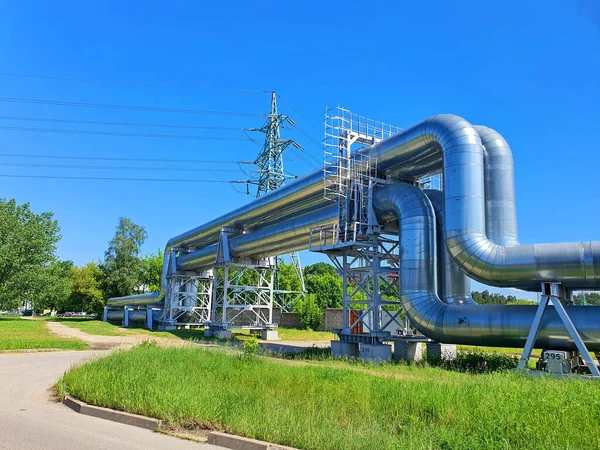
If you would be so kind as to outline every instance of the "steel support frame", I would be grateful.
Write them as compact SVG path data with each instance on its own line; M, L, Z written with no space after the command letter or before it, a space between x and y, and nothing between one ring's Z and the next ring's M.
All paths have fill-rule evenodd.
M235 328L268 329L274 328L273 321L273 295L274 265L262 265L227 263L214 269L213 299L211 317L211 328L226 329ZM255 280L251 285L242 283L244 278Z
M210 312L211 314L213 276L211 272L206 272L200 275L176 274L171 274L167 279L167 293L161 322L176 325L189 325L206 326L210 320ZM183 316L187 316L185 322L179 321Z
M530 330L517 369L520 370L526 370L528 361L540 331L543 318L545 312L550 305L554 307L563 324L574 342L583 359L591 373L595 377L600 377L600 371L596 365L590 353L564 307L563 300L570 298L570 293L559 283L542 283L542 295Z
M323 251L330 259L342 278L343 286L343 325L342 334L346 335L353 334L352 330L362 324L363 329L370 335L383 335L389 333L388 327L395 323L406 334L406 323L399 317L402 310L402 303L398 300L384 299L387 293L394 298L398 299L398 275L400 270L398 252L400 242L396 239L391 239L379 234L371 234L367 240L355 241L341 244L333 251Z
M274 276L276 268L273 257L262 260L243 259L231 257L229 250L228 235L233 229L223 227L218 244L217 257L213 273L213 286L210 329L223 330L234 328L246 328L256 330L268 330L276 328L273 322L274 287Z

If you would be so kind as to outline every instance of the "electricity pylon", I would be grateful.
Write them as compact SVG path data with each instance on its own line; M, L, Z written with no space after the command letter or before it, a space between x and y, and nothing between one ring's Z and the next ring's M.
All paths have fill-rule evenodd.
M256 197L266 194L282 186L288 178L297 178L284 172L283 151L291 145L297 148L302 148L295 141L287 139L281 139L281 130L286 123L294 125L293 120L286 116L279 114L277 109L276 92L271 93L271 107L265 124L259 129L253 129L249 131L257 131L265 134L264 144L258 156L254 162L258 167L258 180L250 180L249 184L257 185ZM275 302L281 307L284 312L291 312L294 302L305 294L305 284L299 255L296 251L288 255L301 284L301 291L281 290L279 284L279 270L276 270L274 290ZM276 263L281 259L276 257Z

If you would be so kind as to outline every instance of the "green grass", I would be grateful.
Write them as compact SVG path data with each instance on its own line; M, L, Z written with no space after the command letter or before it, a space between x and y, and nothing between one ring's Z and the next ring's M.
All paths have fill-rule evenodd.
M335 336L331 332L317 331L298 329L278 327L279 337L281 340L311 342L309 341L319 341L324 342L332 340ZM248 340L251 336L249 330L233 330L233 335L236 340Z
M130 327L125 329L120 325L91 318L76 318L38 317L35 319L57 322L70 327L92 335L109 336L122 336L143 335L168 338L176 338L185 336L190 339L194 333L190 333L191 330L174 330L173 332L159 331L153 331L138 327Z
M478 346L458 345L456 349L461 350L480 352L495 353L500 353L510 355L515 355L519 356L523 353L523 348L516 348L494 347L482 347ZM541 349L533 349L531 356L533 358L539 358L541 355Z
M107 322L104 322L99 320L84 318L48 318L49 321L57 322L72 328L78 329L84 332L92 335L109 336L124 336L129 334L128 332L124 332L119 330L120 327Z
M18 350L41 349L59 349L80 350L88 348L87 344L79 340L75 339L62 338L53 334L48 330L44 321L32 320L23 319L17 316L0 316L0 350Z
M132 327L124 329L119 325L95 319L83 318L68 318L42 317L43 320L59 322L69 327L78 329L88 334L106 336L120 336L137 335L141 334L156 337L205 340L203 335L204 331L199 329L181 329L169 331L163 331L149 330L142 328ZM330 332L281 328L278 328L280 338L284 340L297 341L328 341L333 339L334 335ZM244 341L251 337L248 330L233 330L234 340Z
M336 336L332 333L328 331L321 331L303 330L287 328L278 328L279 332L279 336L282 340L299 341L329 341L333 340Z
M248 358L215 350L159 348L149 343L128 351L119 352L71 370L57 384L61 393L65 392L90 403L160 418L173 425L216 429L304 449L334 450L357 449L510 449L518 448L571 449L600 447L600 384L587 381L531 377L507 372L477 375L446 371L438 368L398 365L371 365L351 366L341 361L310 363L259 357Z

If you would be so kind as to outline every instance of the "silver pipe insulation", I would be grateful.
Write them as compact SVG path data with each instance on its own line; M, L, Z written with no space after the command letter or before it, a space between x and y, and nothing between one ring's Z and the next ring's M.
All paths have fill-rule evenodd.
M446 245L454 261L471 277L489 285L539 290L541 281L557 281L572 289L600 289L600 243L524 245L506 247L492 242L486 235L483 148L478 132L469 123L457 116L441 115L428 119L412 128L361 151L377 159L380 175L413 180L439 172L443 167L444 183L444 221L446 232ZM316 198L321 196L322 173L317 171L305 177L255 201L248 205L169 241L165 255L164 282L169 265L170 247L196 245L204 240L215 242L221 225L244 225L246 220L255 222L259 228L261 214L267 214L271 221L275 211L290 211L294 202L300 203L315 195L315 209L327 200ZM490 331L481 321L479 334L467 330L463 340L484 345ZM421 264L420 269L425 270L419 276L424 279L435 278L436 268ZM508 330L528 330L527 322L518 322L504 328ZM493 313L500 317L511 316L501 320L514 320L514 314L501 309ZM301 235L300 240L295 249L307 248L307 241ZM449 338L460 340L461 333L454 328ZM489 345L502 341L500 345L509 345L499 336L495 342L492 335ZM180 265L184 268L186 255L182 255ZM166 285L165 281L158 299L162 298ZM471 323L480 323L476 313ZM415 318L431 322L433 317ZM294 214L289 224L294 228ZM247 235L250 240L256 231ZM410 265L404 265L410 273ZM520 314L528 310L519 309ZM473 308L465 305L460 308Z
M485 209L485 215L486 233L489 240L496 244L509 246L514 245L519 245L516 214L516 207L514 183L514 162L512 152L506 140L497 132L490 128L482 126L474 126L481 139L484 151ZM475 304L471 295L470 280L452 259L445 244L444 203L443 192L436 190L424 190L431 202L435 212L436 218L438 285L438 294L444 303Z
M264 257L275 256L307 248L311 229L323 225L336 222L338 218L337 205L329 202L330 206L299 217L292 218L279 224L244 235L232 238L229 242L230 254L235 257L251 256L257 259ZM214 245L192 253L185 254L179 257L177 263L178 270L204 270L214 267L218 247Z
M129 321L135 323L143 323L146 321L147 315L146 309L140 309L138 310L134 309L129 311ZM116 309L114 310L108 310L107 317L108 321L115 322L121 322L124 317L124 309ZM159 310L153 310L152 313L154 323L158 323L160 319L161 311Z
M222 226L238 227L250 230L260 227L267 227L284 219L312 211L323 207L326 200L322 197L323 181L323 173L319 170L315 170L299 179L265 195L233 211L175 237L169 240L165 246L161 282L161 288L157 301L162 301L166 294L167 278L171 268L175 265L172 259L172 249L185 255L185 248L203 247L207 252L206 245L217 243ZM109 304L114 301L119 302L119 298L107 300Z
M482 126L474 126L479 135L483 146L484 154L485 210L486 233L489 240L496 244L506 246L514 246L519 245L516 213L516 206L514 180L514 163L512 151L504 138L497 132L490 128Z
M477 304L472 300L471 291L470 280L454 261L450 255L445 244L444 207L444 203L443 192L438 190L425 190L424 192L430 201L435 212L436 224L437 272L438 276L437 291L440 298L444 303L453 304Z
M409 319L419 331L429 338L445 343L495 346L524 347L537 307L532 306L471 305L447 304L441 301L436 292L436 222L433 207L425 193L415 186L400 183L378 190L374 194L374 206L379 214L392 214L398 217L400 233L400 294L404 309ZM568 313L589 350L600 351L600 307L566 306ZM576 347L554 309L550 307L545 314L535 347L572 350Z
M126 296L109 299L108 306L127 306L150 305L155 304L159 302L159 292L152 292L148 293Z
M444 210L446 233L446 244L453 259L468 276L485 284L500 287L514 287L538 292L542 282L560 282L570 290L589 290L600 289L600 242L586 242L505 246L495 244L486 236L483 149L482 142L475 128L462 118L451 115L438 115L362 151L376 159L384 174L409 179L417 178L435 173L436 165L443 162Z

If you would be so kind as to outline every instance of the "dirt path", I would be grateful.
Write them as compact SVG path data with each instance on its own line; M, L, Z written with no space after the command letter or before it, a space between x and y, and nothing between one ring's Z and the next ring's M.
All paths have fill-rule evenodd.
M84 332L76 328L72 328L58 322L52 322L50 320L47 324L49 331L59 336L69 338L77 338L89 344L92 350L105 350L117 348L130 348L148 340L156 341L160 346L169 347L199 346L223 347L223 344L208 342L193 342L181 339L158 337L142 334L137 335L111 336L92 335ZM282 353L296 353L304 350L310 347L327 347L330 345L329 341L289 341L282 340L270 342L260 342L260 346L273 352ZM231 346L240 345L240 343L232 341ZM127 328L122 330L129 331Z
M59 336L69 338L75 338L83 341L89 344L92 350L105 350L117 348L130 348L148 340L156 341L161 346L171 346L180 347L196 344L184 340L150 336L148 335L114 336L105 336L88 334L76 328L72 328L57 322L48 321L47 324L49 331Z

